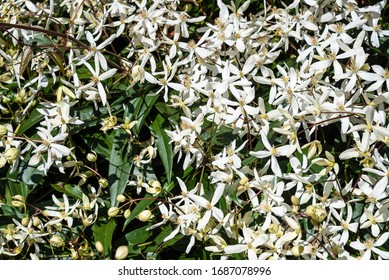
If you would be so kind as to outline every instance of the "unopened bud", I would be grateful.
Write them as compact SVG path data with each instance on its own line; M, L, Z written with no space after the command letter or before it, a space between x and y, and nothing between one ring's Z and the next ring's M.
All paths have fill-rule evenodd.
M152 216L152 212L149 210L145 210L143 211L138 215L138 219L143 222L145 222L149 221Z
M239 184L242 185L246 185L244 184L248 183L249 179L246 177L242 177L244 178L240 179Z
M38 227L41 223L41 219L40 221L39 217L34 216L33 219L33 226Z
M300 203L299 198L296 196L292 196L291 199L292 204L296 206L298 206Z
M12 205L16 207L23 207L25 205L25 201L23 196L19 195L16 195L12 197L13 201L12 199Z
M125 195L119 194L116 199L117 199L118 202L125 202L126 201L126 197L124 196Z
M6 159L7 159L8 163L12 164L16 158L17 158L19 154L19 150L16 148L12 147L8 149L7 149L3 155Z
M30 218L28 217L24 217L21 222L22 225L26 227L27 227L30 221Z
M279 230L279 226L280 225L276 224L273 223L269 225L269 232L273 234L277 233Z
M131 210L130 209L126 209L124 213L124 218L127 219L129 218L131 214Z
M159 181L151 180L150 179L149 184L150 186L156 189L161 190L161 183Z
M61 237L57 235L55 235L50 238L50 244L55 247L61 247L65 245L65 243Z
M0 137L6 135L8 132L8 130L6 126L2 125L0 125Z
M314 204L316 205L309 205L306 209L306 215L310 217L311 218L313 222L320 223L326 218L327 214L326 210L325 209L322 205L318 204Z
M104 178L100 178L98 181L100 187L104 188L108 187L108 181Z
M112 207L108 209L108 216L111 217L116 217L119 213L120 209L117 207Z
M96 162L97 158L97 156L95 152L90 152L92 153L88 153L87 156L86 155L88 161L91 162Z
M296 257L299 257L302 253L304 251L304 247L300 245L295 245L297 246L294 246L291 250L292 255Z
M305 213L306 213L307 216L312 217L314 214L314 209L313 205L309 205L306 209Z
M128 255L129 252L128 247L123 245L123 246L118 247L115 253L115 259L120 260L121 260L125 259Z
M138 82L143 83L145 78L145 71L143 67L139 65L135 65L132 69L132 74L131 72L132 78L134 83Z
M99 241L97 241L95 245L97 251L101 253L104 252L104 248L102 243Z

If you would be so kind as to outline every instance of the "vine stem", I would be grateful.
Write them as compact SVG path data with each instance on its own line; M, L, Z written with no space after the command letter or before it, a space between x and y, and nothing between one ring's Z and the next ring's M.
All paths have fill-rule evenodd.
M0 29L8 31L7 30L7 29L12 28L28 30L32 31L41 32L48 35L60 37L66 40L69 40L76 44L81 48L90 50L90 46L71 36L67 33L63 33L51 30L47 30L40 27L24 25L19 24L5 23L0 22ZM124 69L119 65L112 61L108 59L107 58L107 62L113 67L124 72L125 72L125 69Z

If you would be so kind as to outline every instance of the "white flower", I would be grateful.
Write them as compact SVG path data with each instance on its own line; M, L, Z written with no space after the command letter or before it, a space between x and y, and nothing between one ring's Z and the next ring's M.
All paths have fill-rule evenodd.
M52 195L52 199L56 206L46 206L46 210L43 212L48 216L53 217L53 219L48 222L47 222L45 226L50 225L54 225L60 223L64 220L66 221L68 226L72 227L73 222L73 218L72 215L80 203L79 199L71 206L68 199L67 195L63 194L63 202L62 202L54 195Z
M212 215L218 222L222 220L224 215L222 211L223 210L221 210L215 206L223 194L224 190L224 186L220 185L218 186L217 186L214 192L211 202L200 196L190 193L188 195L189 198L197 204L202 207L206 209L206 210L202 218L199 220L197 228L199 230L203 229L208 223Z
M51 133L53 132L51 124L47 117L45 115L45 123L47 124L47 128L39 127L37 128L38 132L37 133L41 139L41 143L38 147L33 141L29 143L36 148L32 151L33 155L30 160L30 164L35 165L39 163L42 159L45 161L45 164L41 166L46 174L50 167L54 162L60 164L62 157L70 155L71 149L64 145L60 144L60 143L65 141L68 135L69 134L61 131L55 136L52 136ZM47 158L43 159L42 155L47 153ZM62 165L59 171L63 172Z
M98 45L96 45L96 41L98 41L100 37L101 33L95 37L88 31L85 32L87 40L90 45L90 49L88 54L84 57L76 64L79 65L83 64L87 61L93 56L94 56L94 61L97 69L100 65L104 71L107 71L108 67L106 59L102 53L103 49L108 45L112 43L113 40L117 37L115 33Z
M117 69L111 69L101 74L100 73L99 63L95 64L95 69L93 69L89 63L85 62L86 67L89 69L93 76L88 84L84 85L79 88L80 90L84 90L88 89L93 88L97 86L98 93L103 105L106 105L107 101L107 95L103 85L101 81L105 80L111 77L116 73Z
M291 149L291 145L286 145L278 147L275 147L271 145L267 137L263 131L261 131L261 139L263 144L267 150L259 151L251 151L249 154L258 158L263 158L270 157L270 160L271 168L275 175L282 177L282 172L280 167L278 163L277 157L282 156L286 156L288 153L289 149Z
M365 260L370 260L372 256L372 252L376 254L383 259L389 259L389 252L381 250L381 249L377 248L381 246L388 240L389 236L389 232L385 232L376 240L372 239L368 239L363 242L359 240L351 242L350 245L353 248L360 251L362 255L362 259Z
M250 229L244 226L242 230L243 234L243 240L238 244L232 245L228 245L224 248L224 252L227 254L232 254L244 252L247 252L249 261L250 260L257 260L257 252L258 254L259 250L257 250L257 247L261 246L267 242L269 238L268 235L264 234L258 234L258 235Z
M372 32L371 33L371 42L374 47L379 48L380 46L380 40L379 42L380 37L389 36L389 30L383 30L381 29L381 25L377 24L380 19L378 16L377 18L373 18L371 21L371 26L369 25L364 25L363 28L364 30Z

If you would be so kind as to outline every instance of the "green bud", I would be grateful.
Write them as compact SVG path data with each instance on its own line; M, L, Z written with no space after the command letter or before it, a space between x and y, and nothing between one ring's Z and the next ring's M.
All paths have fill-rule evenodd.
M115 217L119 214L120 210L118 207L112 207L108 209L108 216L112 218L113 217Z
M299 198L296 196L292 196L291 199L292 204L296 206L298 206L300 203Z
M304 251L304 247L300 245L295 245L297 246L294 246L291 250L292 255L296 257L299 257L302 253Z
M65 243L61 237L57 235L55 235L50 238L50 244L55 247L62 247L66 244Z
M0 125L0 137L6 135L8 132L8 130L6 126L2 125Z
M24 197L20 195L16 195L12 197L13 201L12 199L12 205L15 207L24 207L25 203Z
M21 222L22 225L26 227L26 225L27 227L30 221L30 218L28 217L24 217Z
M16 158L17 158L19 154L19 150L16 148L12 147L8 149L7 149L3 155L7 160L9 164L12 164Z
M42 221L38 218L40 217L34 216L33 219L33 225L36 227L40 226L41 222Z
M104 188L108 187L108 181L104 178L100 178L98 181L98 182L100 186L100 187Z
M269 225L269 232L273 234L277 233L279 230L279 226L280 225L276 224L273 223Z
M124 218L127 219L129 218L131 214L131 210L130 209L126 209L124 213Z
M125 202L126 201L126 197L124 195L120 194L117 196L117 201L120 202Z

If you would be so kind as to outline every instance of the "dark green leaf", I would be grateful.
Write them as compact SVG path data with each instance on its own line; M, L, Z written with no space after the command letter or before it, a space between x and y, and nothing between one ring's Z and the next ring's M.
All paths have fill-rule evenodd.
M56 190L69 196L77 199L82 200L82 192L80 188L78 186L70 184L67 184L63 186L61 186L57 184L51 184L52 187Z
M123 130L114 130L114 138L110 154L109 161L109 165L108 184L109 184L111 207L116 206L120 203L116 199L119 194L123 194L127 184L130 173L131 166L133 161L128 159L128 148L126 144L128 140L126 132Z
M152 92L142 96L136 97L130 102L133 106L134 110L132 119L137 120L137 125L135 131L138 135L150 111L155 103L159 97L159 96ZM153 88L148 86L148 90L144 90L144 92L149 92Z
M102 243L104 249L104 253L105 255L109 254L110 251L112 247L112 242L113 234L116 228L116 224L114 220L112 219L111 219L107 221L109 222L103 222L99 221L93 225L93 235L96 242L99 241Z
M12 206L12 207L8 205L2 204L0 208L0 213L2 213L0 216L6 216L10 218L15 218L22 219L24 216L19 210Z
M168 183L170 184L172 176L173 160L173 154L172 147L170 143L170 139L163 128L163 123L165 120L161 115L157 115L156 119L154 121L151 125L152 130L154 134L156 137L156 141L155 141L157 148L158 153L161 159L164 166Z
M144 242L153 234L151 233L153 232L145 230L150 226L146 226L139 228L132 231L125 235L129 245L139 244Z
M36 124L43 120L44 116L37 111L37 109L34 109L29 116L25 117L23 120L16 129L15 132L16 135L20 135L24 133L29 129L31 128Z

